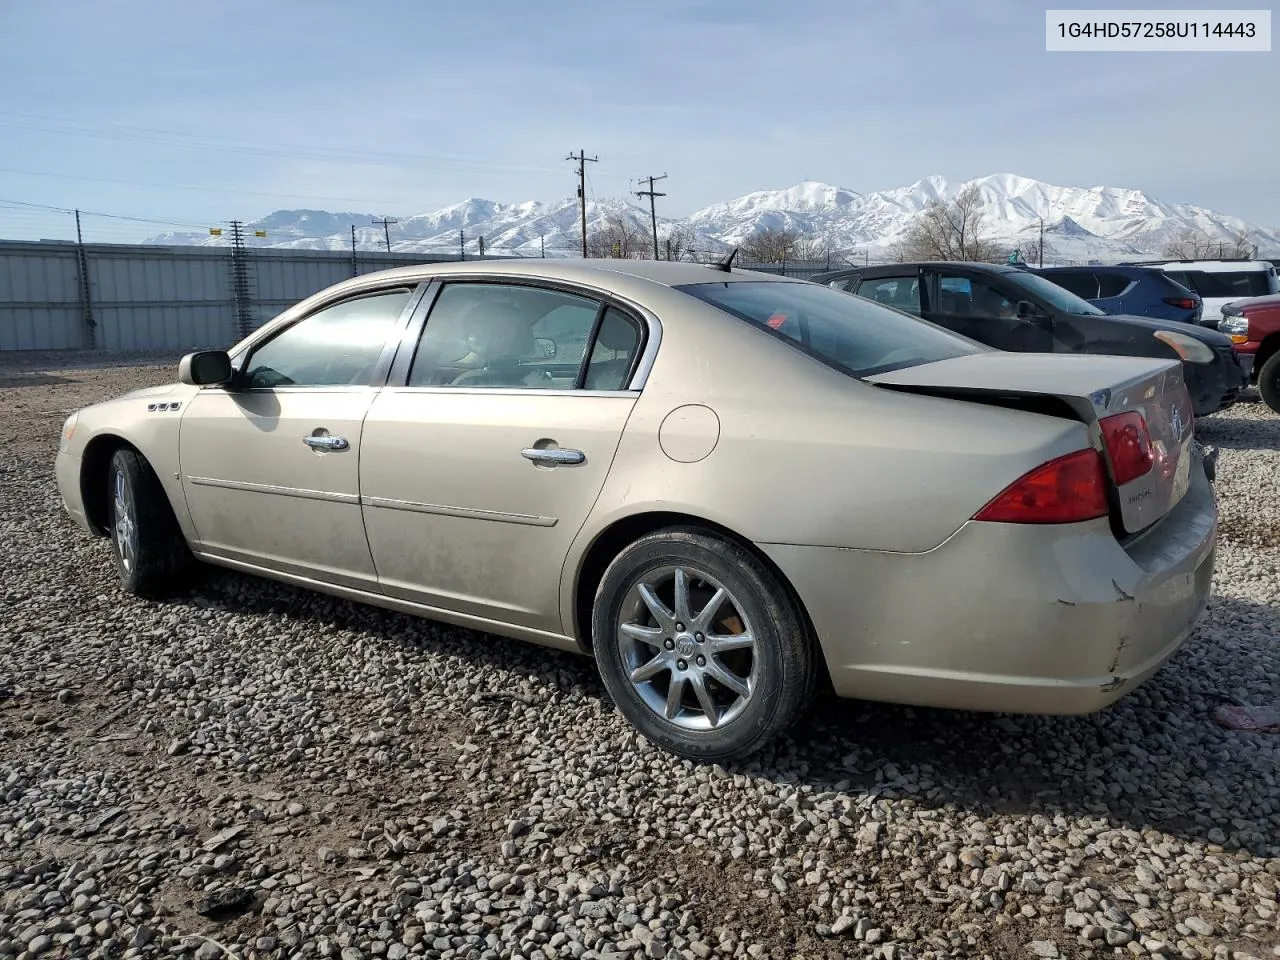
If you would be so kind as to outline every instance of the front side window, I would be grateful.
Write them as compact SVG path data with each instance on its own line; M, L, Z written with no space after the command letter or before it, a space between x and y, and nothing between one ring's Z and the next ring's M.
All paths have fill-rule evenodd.
M1025 271L1014 270L999 274L1002 280L1014 289L1016 295L1021 291L1050 304L1057 311L1071 315L1106 316L1106 312L1066 289L1041 276Z
M857 296L853 297L818 284L778 281L728 281L682 285L674 288L769 333L839 370L860 377L985 351L983 346L924 321Z
M596 299L555 290L511 283L446 283L430 310L409 376L408 386L513 388L622 390L641 342L641 331L634 320L611 306L603 312L593 349L588 352L602 307Z
M1017 300L984 280L940 272L936 272L936 287L931 284L931 294L936 289L936 298L931 296L936 312L943 315L983 320L1012 319L1017 315Z
M372 384L380 357L413 293L409 288L345 300L322 309L287 328L251 353L243 369L242 380L247 387L311 386L367 386Z
M885 277L863 280L857 288L857 294L862 297L919 315L921 307L918 277L914 275L904 275L893 277Z

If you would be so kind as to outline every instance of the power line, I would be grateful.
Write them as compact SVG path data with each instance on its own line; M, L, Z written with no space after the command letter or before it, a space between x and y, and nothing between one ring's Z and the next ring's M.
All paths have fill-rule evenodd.
M82 215L99 217L134 222L138 222L172 226L183 226L201 229L206 225L164 219L139 217L84 210L76 210L72 208L65 208L49 205L21 201L0 199L0 204L6 204L72 215L78 212Z
M577 172L579 178L578 193L580 209L581 227L581 252L584 260L587 256L587 229L586 206L585 177L585 162L598 162L598 157L587 157L584 150L580 150L576 156L572 153L565 159L576 160L578 164Z
M412 165L419 170L423 164L441 164L467 167L536 172L553 172L556 168L549 165L521 164L452 155L422 155L377 151L343 149L324 146L235 139L187 132L114 124L95 124L64 118L0 111L0 126L18 129L30 129L48 133L188 148L345 163L354 162L394 166ZM64 125L60 127L40 126L49 123ZM114 128L125 133L108 132ZM39 121L35 125L24 121Z
M666 193L655 192L653 188L655 182L666 178L668 174L664 174L657 177L651 176L640 179L647 180L649 189L645 191L635 191L635 195L639 197L648 197L650 203L652 232L653 252L654 260L659 259L655 199L660 196L666 196Z

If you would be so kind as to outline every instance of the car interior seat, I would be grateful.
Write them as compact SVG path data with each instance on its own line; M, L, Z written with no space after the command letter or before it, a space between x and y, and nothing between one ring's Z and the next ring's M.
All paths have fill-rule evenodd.
M608 311L600 326L597 338L598 345L622 355L610 360L589 364L584 387L589 390L618 390L626 388L625 378L630 369L639 340L639 333L632 323Z
M488 304L468 317L470 340L474 356L475 369L465 371L452 381L453 385L495 386L520 385L528 372L522 365L523 361L534 359L535 343L530 322L519 308L509 303Z

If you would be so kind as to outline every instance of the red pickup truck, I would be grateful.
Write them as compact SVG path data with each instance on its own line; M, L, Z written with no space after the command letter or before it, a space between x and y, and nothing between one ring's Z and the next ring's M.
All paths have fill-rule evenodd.
M1257 386L1262 399L1272 410L1280 413L1280 293L1232 301L1222 308L1222 318L1218 324L1219 331L1230 336L1241 358L1250 370L1250 378Z

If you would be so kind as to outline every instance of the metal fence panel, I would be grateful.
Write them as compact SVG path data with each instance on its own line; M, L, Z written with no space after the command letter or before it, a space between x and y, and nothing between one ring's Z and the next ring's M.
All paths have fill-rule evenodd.
M38 248L8 255L0 249L0 350L78 349L87 346L86 332L79 300L78 276L74 248L58 248L29 245Z

